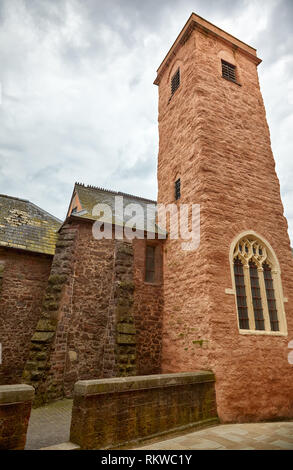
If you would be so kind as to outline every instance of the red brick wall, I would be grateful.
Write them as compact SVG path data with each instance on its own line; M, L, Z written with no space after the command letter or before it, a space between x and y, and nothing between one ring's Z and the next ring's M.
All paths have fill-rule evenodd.
M293 369L288 363L288 343L293 337L293 266L286 221L280 197L280 189L270 144L270 137L255 64L241 52L200 31L194 31L171 62L162 79L159 89L159 123L160 141L158 171L159 191L158 202L174 203L174 180L181 178L181 203L197 203L201 205L201 245L195 253L182 252L179 241L167 240L164 268L164 303L162 372L188 371L207 368L215 371L218 411L223 422L293 417ZM289 337L241 336L238 331L235 298L225 294L225 289L232 287L229 260L230 245L235 236L245 230L254 230L267 239L275 251L281 266L284 295L290 300L285 306ZM241 87L221 78L221 51L226 51L236 62ZM170 77L179 65L181 70L181 85L170 101Z
M52 261L52 257L33 254L33 253L1 248L0 251L0 262L4 265L2 284L0 295L0 341L2 344L2 365L0 365L0 384L9 384L21 382L21 378L24 366L28 357L30 340L34 332L40 315L43 296L46 287Z

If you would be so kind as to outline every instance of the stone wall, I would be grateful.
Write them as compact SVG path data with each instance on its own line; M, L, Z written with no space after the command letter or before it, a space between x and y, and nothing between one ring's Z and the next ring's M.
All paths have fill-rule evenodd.
M66 346L67 332L64 328L64 324L70 324L71 309L70 311L71 303L69 302L72 285L72 274L74 271L74 251L77 234L77 230L69 225L65 225L59 235L59 239L56 245L56 252L54 257L46 291L43 299L41 315L36 327L35 331L31 338L29 357L24 369L23 378L25 382L33 385L36 391L35 405L39 405L48 400L58 398L63 396L63 387L64 365L66 354Z
M140 375L157 374L161 372L162 333L163 307L163 277L162 272L163 246L163 241L157 241L159 249L158 252L160 258L157 265L158 273L157 282L153 284L145 282L145 258L146 240L133 240L134 258L134 282L135 286L134 295L134 306L133 310L134 314L136 330L136 343L137 365L137 370Z
M133 247L131 243L115 241L115 269L114 292L114 309L113 313L115 325L116 338L115 345L115 368L111 376L127 376L136 375L136 370L137 366L136 361L137 358L136 353L136 329L134 321L134 314L133 310L134 294L133 269ZM110 376L104 371L104 377Z
M63 332L60 322L59 326L60 336L66 336L64 343L64 354L65 358L64 373L64 393L67 397L72 395L74 384L78 379L89 379L93 377L102 377L104 368L104 349L108 342L113 344L113 340L109 331L113 301L113 287L115 252L114 240L95 240L92 235L92 224L88 222L80 223L72 223L78 231L78 239L76 245L74 257L74 271L70 295L66 301L70 308L70 313L68 317L68 324L63 326ZM113 364L108 364L111 370Z
M214 382L214 375L210 372L196 372L194 373L132 377L78 382L75 387L71 426L70 440L84 449L104 449L134 444L141 440L158 436L174 431L179 431L201 425L213 424L217 422Z
M293 416L293 368L288 362L288 343L293 337L293 266L286 221L280 196L280 188L275 169L264 105L259 86L256 64L247 55L209 34L195 29L188 39L177 51L163 75L159 87L159 129L160 139L158 169L158 203L174 203L174 181L181 178L181 203L192 203L201 205L201 242L197 252L182 252L180 240L167 240L164 261L164 300L162 372L191 371L197 369L212 369L217 377L216 389L219 415L223 422L288 418ZM281 266L284 295L289 301L285 306L289 336L239 335L235 297L224 292L232 286L229 258L229 250L234 237L246 230L253 230L268 240L275 251ZM221 57L236 65L238 78L241 86L223 79L221 73ZM180 66L181 84L171 99L170 78Z
M25 446L26 440L27 429L30 416L32 403L34 395L34 388L27 385L2 385L0 388L0 450L23 450Z
M11 384L21 382L22 373L29 353L30 340L36 328L41 312L42 299L46 288L50 271L52 260L52 256L39 255L27 252L10 249L0 248L0 343L2 343L2 364L0 364L0 384Z
M144 239L140 248L135 248L135 243L115 240L95 240L92 235L92 221L72 220L61 229L47 289L44 299L41 318L31 341L30 357L26 364L24 379L36 388L35 405L65 396L72 396L74 384L77 380L131 375L160 372L161 347L162 285L148 285L144 283Z

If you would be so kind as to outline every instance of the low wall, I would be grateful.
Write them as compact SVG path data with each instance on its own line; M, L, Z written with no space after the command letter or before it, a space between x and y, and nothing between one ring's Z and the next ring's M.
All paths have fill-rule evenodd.
M31 407L34 396L34 388L30 386L22 384L17 385L6 385L0 386L0 450L23 450L25 446L27 429L31 411Z
M212 372L199 371L201 372L146 376L80 381L75 384L70 438L71 442L78 444L83 449L105 449L132 444L144 439L151 438L175 431L180 431L189 427L217 422L215 388L214 384L215 378Z

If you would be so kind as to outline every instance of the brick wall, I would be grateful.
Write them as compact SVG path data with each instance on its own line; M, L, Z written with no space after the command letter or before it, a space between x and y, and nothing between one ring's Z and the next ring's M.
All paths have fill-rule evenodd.
M75 386L74 401L72 413L70 440L79 445L83 449L102 449L134 444L141 440L161 435L172 431L181 430L198 425L211 424L217 422L214 382L214 375L210 372L197 372L199 373L183 374L159 375L147 377L134 377L78 382Z
M0 287L0 341L2 344L2 363L0 366L0 384L8 384L17 383L21 381L23 369L29 353L30 339L34 332L41 313L41 306L49 275L52 261L52 257L9 249L0 248L0 263L1 268Z

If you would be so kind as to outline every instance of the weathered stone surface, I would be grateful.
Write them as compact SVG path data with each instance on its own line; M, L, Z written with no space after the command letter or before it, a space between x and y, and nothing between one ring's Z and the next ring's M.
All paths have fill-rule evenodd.
M141 439L159 435L176 430L181 430L199 422L208 424L217 422L214 380L214 374L207 372L180 374L120 378L92 381L81 381L76 384L75 389L70 438L71 442L78 444L83 449L102 449L115 447L127 444Z
M124 377L120 377L109 379L101 379L95 380L79 381L75 384L74 391L74 396L86 396L102 394L137 390L145 390L149 389L192 384L201 383L215 382L215 375L210 371L201 371L197 372L193 372L174 374L158 374L146 376Z
M124 334L135 335L136 332L134 324L128 324L120 323L117 325L117 329L118 333Z
M64 314L63 307L66 312L67 287L71 280L70 276L73 269L73 259L77 230L69 226L61 229L59 236L59 242L66 240L66 244L61 246L57 247L42 305L42 309L41 316L31 340L29 357L23 373L23 379L28 383L32 383L36 389L35 405L39 405L48 400L58 398L63 396L63 381L66 351L58 347L60 328L63 336L63 328L61 320ZM56 376L60 377L60 381L56 380ZM70 259L71 263L67 264Z
M209 34L196 29L192 31L187 41L181 44L163 73L159 87L159 124L158 203L174 204L174 181L181 178L181 193L180 204L201 204L201 238L199 248L194 252L182 252L180 240L167 239L164 257L164 307L162 372L172 372L205 369L212 369L216 376L217 403L219 416L224 422L235 421L266 420L284 417L293 418L292 398L293 394L292 367L288 362L288 342L293 336L293 267L286 221L281 203L279 182L276 175L264 105L259 86L256 64L243 52ZM232 285L229 257L229 250L234 237L246 230L253 230L268 240L275 251L281 266L284 295L289 301L285 306L289 337L247 336L239 334L235 297L225 293ZM241 86L223 79L221 73L221 58L236 64L238 77ZM171 98L170 79L180 66L181 85Z
M0 248L0 258L1 262L0 267L3 267L0 292L0 341L2 344L2 363L0 366L0 384L13 384L21 382L22 372L29 355L30 343L31 338L34 333L41 314L42 299L45 291L51 267L52 260L52 256L39 255L27 252L20 252L10 249Z
M132 335L122 334L118 334L117 337L117 343L122 345L125 344L136 344L136 340L134 336Z
M133 312L134 294L135 286L133 281L134 269L134 256L132 244L128 242L116 241L115 258L115 278L114 301L114 315L116 327L115 350L115 360L116 368L113 376L132 376L136 374L136 331L134 321Z
M69 351L68 353L69 359L72 363L73 362L77 361L78 357L77 353L75 352L77 351Z
M22 384L15 385L6 385L0 386L0 450L23 450L25 446L27 429L29 419L31 410L31 406L34 395L34 389L30 386Z
M38 342L42 343L43 342L47 342L51 340L54 336L54 332L42 332L36 331L33 336L31 341L34 342Z
M0 386L0 405L11 403L17 403L21 402L32 401L34 396L34 388L28 385L22 384L17 384L13 385L4 385Z
M134 280L135 286L133 312L136 331L136 338L137 370L139 374L157 374L161 372L162 333L163 307L164 303L163 298L163 282L162 269L161 265L162 261L163 240L158 242L161 250L161 254L158 249L159 258L157 265L157 282L154 284L149 284L145 282L145 260L146 240L133 240L134 260Z

